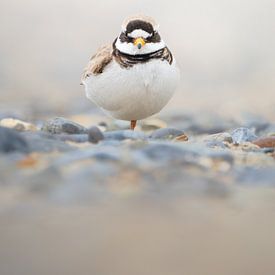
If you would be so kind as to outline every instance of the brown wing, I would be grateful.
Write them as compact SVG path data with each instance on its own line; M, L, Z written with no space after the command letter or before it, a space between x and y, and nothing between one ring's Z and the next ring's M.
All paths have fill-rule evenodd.
M111 62L112 58L112 46L110 45L105 45L98 49L97 53L90 58L89 62L84 70L84 71L81 78L81 84L82 84L84 80L88 77L93 74L95 75L100 74L103 72L105 67Z

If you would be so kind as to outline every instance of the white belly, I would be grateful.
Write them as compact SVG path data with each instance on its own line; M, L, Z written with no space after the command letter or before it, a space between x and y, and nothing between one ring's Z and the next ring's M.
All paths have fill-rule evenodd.
M178 84L179 78L179 71L175 64L170 65L167 61L154 60L141 64L137 64L130 68L121 68L116 62L112 61L104 71L102 74L90 76L84 83L87 97L93 101L97 105L112 116L118 119L125 120L140 120L159 112L168 102L171 98Z

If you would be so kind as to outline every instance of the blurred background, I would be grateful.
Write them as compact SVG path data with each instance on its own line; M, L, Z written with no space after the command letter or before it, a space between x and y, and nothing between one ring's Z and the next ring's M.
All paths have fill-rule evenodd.
M169 1L130 1L122 0L110 1L80 0L76 1L54 0L41 1L27 0L21 1L17 0L1 1L0 18L0 101L4 108L11 106L31 106L42 109L46 104L59 111L72 108L92 108L92 104L85 99L83 88L79 84L80 75L89 58L101 44L112 42L120 31L121 22L126 16L138 13L148 14L156 18L160 25L160 31L167 44L173 52L182 71L182 82L178 92L164 112L177 108L192 111L204 109L234 115L240 112L255 112L270 117L274 116L275 86L275 34L275 2L271 0L241 0L221 1L217 0Z

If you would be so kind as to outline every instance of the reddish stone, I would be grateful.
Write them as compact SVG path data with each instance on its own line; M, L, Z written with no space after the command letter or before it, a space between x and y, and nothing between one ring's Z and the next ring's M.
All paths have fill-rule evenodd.
M268 137L260 138L252 142L253 144L257 145L262 148L271 147L275 147L275 136L271 136L273 137Z

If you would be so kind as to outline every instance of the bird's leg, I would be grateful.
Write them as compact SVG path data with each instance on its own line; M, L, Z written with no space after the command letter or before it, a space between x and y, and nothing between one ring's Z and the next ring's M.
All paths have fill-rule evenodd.
M136 122L138 121L135 120L131 120L131 125L130 123L131 130L134 130L136 126Z

